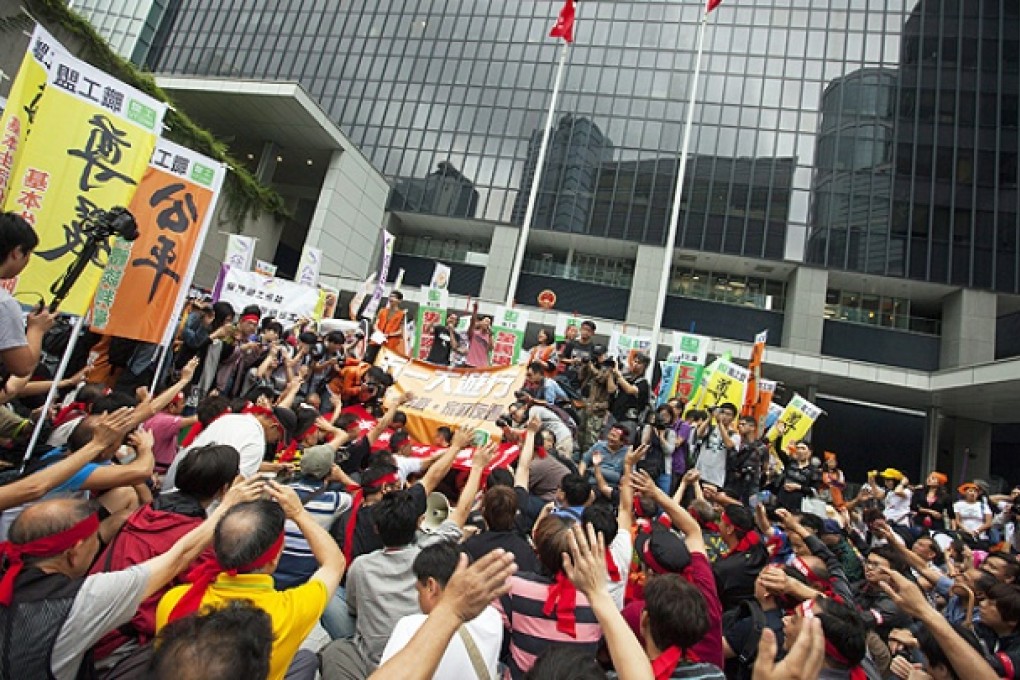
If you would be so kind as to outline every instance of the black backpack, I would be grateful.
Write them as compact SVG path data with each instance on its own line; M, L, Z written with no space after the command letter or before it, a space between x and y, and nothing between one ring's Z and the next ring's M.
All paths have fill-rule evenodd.
M733 628L736 623L745 618L750 617L752 621L751 631L741 649L735 651L737 656L730 661L738 667L735 675L726 674L728 678L732 677L741 680L750 680L753 672L753 667L757 654L761 636L766 626L765 614L760 605L756 600L751 599L740 602L739 606L724 613L722 621L722 627L724 632Z

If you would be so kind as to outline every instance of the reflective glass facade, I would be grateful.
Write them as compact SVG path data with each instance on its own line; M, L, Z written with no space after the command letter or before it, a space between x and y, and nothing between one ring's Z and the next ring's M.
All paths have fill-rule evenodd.
M1017 291L1018 193L1018 3L1009 0L726 0L710 20L677 245L682 247L774 259L801 259L831 267ZM520 224L537 164L539 128L545 118L559 45L547 37L561 0L470 1L352 0L341 5L300 0L181 0L149 65L157 72L300 81L395 186L391 208ZM664 243L702 3L648 0L582 2L535 217L535 228L657 244Z

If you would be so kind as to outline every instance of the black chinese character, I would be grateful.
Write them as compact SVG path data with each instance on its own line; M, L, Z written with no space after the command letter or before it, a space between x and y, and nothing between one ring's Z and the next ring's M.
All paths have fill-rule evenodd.
M101 209L85 197L78 195L75 210L75 218L67 225L62 225L65 235L66 243L48 251L36 250L35 254L49 262L60 258L69 253L79 254L85 243L83 228L84 224L96 217ZM104 266L105 257L109 255L110 247L108 241L104 240L99 243L99 249L93 257L91 261L94 265L100 267Z
M154 192L149 200L150 206L154 208L161 203L170 201L170 205L164 208L157 216L156 221L159 228L169 230L179 234L187 231L193 221L198 218L198 212L192 194L187 192L181 198L174 195L185 189L185 185L181 183L174 183L166 186Z
M70 68L62 64L58 66L56 77L53 84L72 93L76 93L77 85L80 75L78 71Z
M84 82L82 87L78 91L79 94L93 101L98 102L100 101L99 97L93 93L101 84L97 81L92 80L87 77L81 78Z
M150 267L154 269L155 273L148 300L151 304L163 276L169 276L174 282L179 283L180 279L179 274L171 270L170 266L178 259L175 252L176 242L164 235L158 237L159 244L152 247L150 251L152 259L139 258L132 261L132 265Z
M90 183L93 179L99 183L105 183L115 178L129 184L137 184L134 180L113 168L122 160L124 148L130 148L131 144L126 140L126 132L116 129L108 117L97 113L89 121L93 128L84 149L74 149L67 151L68 155L84 159L86 163L79 181L80 191L87 191L98 186Z
M52 57L53 55L49 45L41 40L37 39L32 49L35 59L44 65L48 70L52 63Z
M171 171L176 174L183 176L187 174L190 162L187 157L179 155L175 155L172 165Z
M121 92L111 87L105 87L102 94L101 106L115 112L119 112L123 109L124 94Z
M150 162L152 164L165 169L169 169L172 156L172 154L165 150L157 147L154 151L153 156Z

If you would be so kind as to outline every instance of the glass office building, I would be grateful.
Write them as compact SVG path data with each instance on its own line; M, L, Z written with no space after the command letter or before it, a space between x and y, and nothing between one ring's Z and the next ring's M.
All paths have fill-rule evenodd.
M835 268L1017 292L1019 23L1017 2L1003 0L731 0L711 16L677 246L768 259L804 261ZM399 210L460 216L519 225L535 170L539 135L557 59L558 42L547 37L560 0L510 2L353 0L342 7L296 0L182 0L176 4L147 63L155 72L300 81L396 187L392 206ZM536 211L535 228L662 245L665 240L701 3L619 0L579 4L576 34Z

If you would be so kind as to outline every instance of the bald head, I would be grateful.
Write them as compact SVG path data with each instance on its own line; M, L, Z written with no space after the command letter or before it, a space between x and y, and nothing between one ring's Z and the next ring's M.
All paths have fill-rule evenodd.
M9 530L9 540L15 544L24 544L65 531L95 512L95 507L89 501L67 498L42 501L34 504L25 509L16 519Z
M214 537L214 549L218 562L226 569L235 569L251 563L265 553L273 544L283 530L285 519L284 510L276 503L265 499L236 505L226 513L217 525Z

